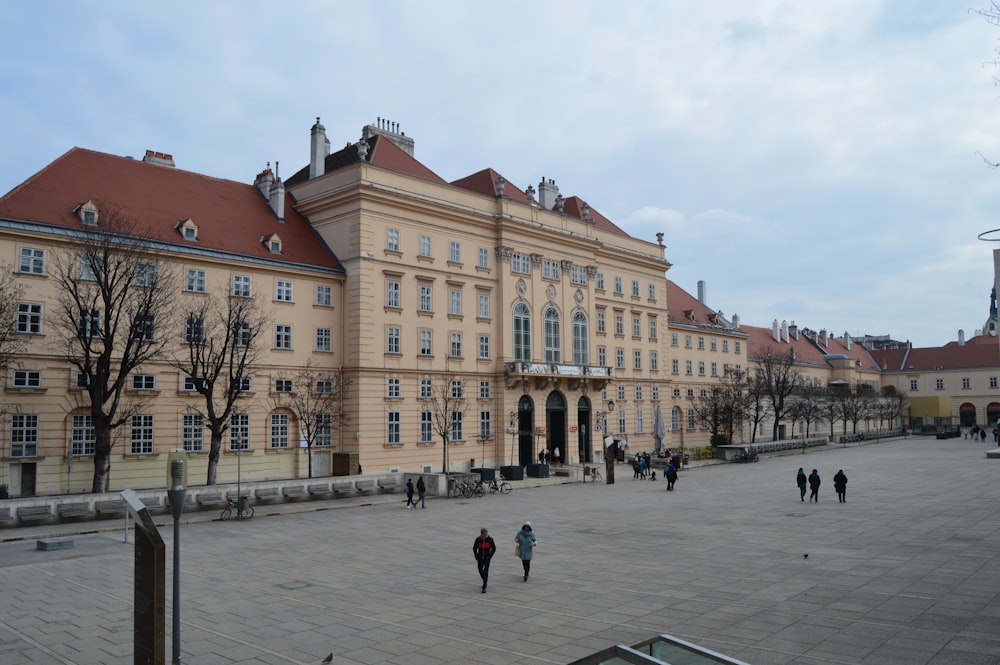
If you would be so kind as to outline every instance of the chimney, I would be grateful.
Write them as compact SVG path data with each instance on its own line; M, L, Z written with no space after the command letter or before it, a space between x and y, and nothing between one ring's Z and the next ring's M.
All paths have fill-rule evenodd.
M546 180L543 176L538 188L538 199L540 206L548 210L552 210L556 205L556 200L559 195L559 189L556 185L553 179Z
M788 342L789 340L788 330L788 326L787 321L783 320L781 324L781 341Z
M171 154L159 152L147 149L143 158L141 161L156 164L171 167L175 167L175 163Z
M370 124L363 127L362 134L362 139L367 139L376 135L380 135L385 137L399 148L404 151L410 156L414 156L415 143L412 138L406 136L405 133L400 131L400 124L384 118L378 117L374 125Z
M788 327L788 335L790 339L798 340L798 328L793 320Z
M270 187L268 199L270 207L280 223L284 223L285 219L284 216L285 188L280 177L276 177Z
M732 318L732 327L735 329L739 330L740 328L740 321L739 316L738 314L734 314Z
M851 338L848 332L846 331L845 331L843 339L844 339L844 345L848 351L851 350Z
M255 177L254 185L266 199L269 196L271 185L274 179L268 162L267 167Z
M961 347L965 345L965 339L964 330L960 329L959 331L958 329L958 343Z
M316 117L316 122L311 129L310 158L310 168L309 177L312 179L324 175L325 171L325 158L329 153L329 142L326 136L325 128L320 122L320 118Z
M698 280L697 285L697 297L698 301L702 304L706 304L706 282L703 280Z
M772 335L773 339L777 342L781 341L779 330L779 324L776 318L772 323Z
M828 344L827 331L826 329L821 329L819 333L819 342L824 348L828 348Z

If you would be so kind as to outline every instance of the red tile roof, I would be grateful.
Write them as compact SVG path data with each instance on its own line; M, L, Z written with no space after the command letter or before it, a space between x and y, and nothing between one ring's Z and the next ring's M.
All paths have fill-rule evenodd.
M1000 364L1000 338L985 335L981 335L967 340L963 346L956 342L952 342L940 347L917 348L882 350L872 350L871 354L879 365L889 371L928 371L933 370L996 367Z
M376 134L364 140L368 143L369 148L366 161L379 167L442 184L447 184L446 181L384 136ZM360 163L356 143L349 143L343 148L326 156L324 162L324 174L329 174L348 166ZM308 181L310 168L308 164L286 180L286 186L291 187Z
M728 327L725 322L719 320L716 311L701 303L697 298L686 291L674 282L667 279L667 304L669 309L668 321L690 325L713 326L724 328L732 332L739 332Z
M78 229L81 225L74 208L90 200L115 207L150 230L149 235L174 244L268 260L277 260L342 271L343 267L305 219L294 210L292 198L286 194L284 223L279 222L263 196L254 185L219 179L170 167L74 147L0 199L0 217ZM190 218L198 227L198 242L183 241L175 225ZM282 241L282 254L272 254L259 239L277 232Z

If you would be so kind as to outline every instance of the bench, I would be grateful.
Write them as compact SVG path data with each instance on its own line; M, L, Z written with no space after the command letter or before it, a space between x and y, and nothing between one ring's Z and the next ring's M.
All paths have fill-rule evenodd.
M282 496L287 499L293 499L302 498L308 496L305 487L301 485L296 485L292 486L287 486L282 489Z
M274 487L257 488L254 493L256 499L263 501L270 501L277 500L280 496L278 487Z
M201 493L197 495L196 500L199 507L214 507L228 505L228 501L223 497L221 492L219 493Z
M385 477L377 479L377 486L380 491L386 493L396 493L400 488L400 476L393 476L391 477Z
M355 491L356 489L354 481L335 481L332 485L332 489L335 494L351 493Z
M53 538L47 538L36 540L36 549L39 550L48 551L64 549L70 549L74 548L74 542L71 538L61 537L57 537Z
M570 477L575 475L575 469L564 467L552 467L551 470L551 474L554 476Z
M71 503L65 503L57 504L56 511L61 519L68 519L84 517L88 517L92 515L92 510L87 502L73 502Z
M32 522L48 520L53 517L51 506L46 505L44 506L35 506L21 507L17 509L17 516L19 521L24 522Z
M329 483L321 483L317 484L312 484L308 485L308 491L309 495L317 497L328 495L332 493L331 487Z
M360 492L372 492L377 491L378 487L376 479L362 479L355 482L356 489Z
M125 503L119 499L115 500L96 501L94 505L95 512L100 516L110 516L123 515L126 510Z
M0 508L0 522L12 521L12 517L10 508Z

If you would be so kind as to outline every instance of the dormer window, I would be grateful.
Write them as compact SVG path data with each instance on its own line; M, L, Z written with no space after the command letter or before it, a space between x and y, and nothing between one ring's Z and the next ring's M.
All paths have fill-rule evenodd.
M262 236L261 241L271 254L282 254L282 242L278 234L274 233L267 236Z
M87 202L77 207L74 212L76 212L81 222L86 225L91 226L96 226L98 223L98 209L91 199L87 201Z
M175 224L175 229L179 230L184 240L191 241L198 241L198 227L190 218L186 220Z

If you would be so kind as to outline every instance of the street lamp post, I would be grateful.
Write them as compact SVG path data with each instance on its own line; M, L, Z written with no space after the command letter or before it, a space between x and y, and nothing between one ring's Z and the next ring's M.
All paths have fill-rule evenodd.
M180 538L179 525L186 494L187 477L186 454L184 450L172 450L168 457L167 476L168 498L173 521L173 615L172 638L172 665L181 665L180 630Z

